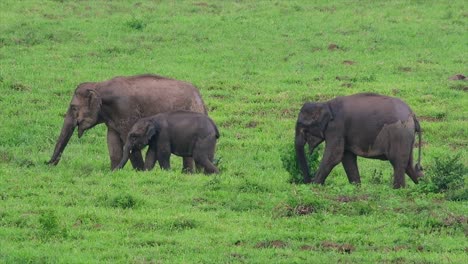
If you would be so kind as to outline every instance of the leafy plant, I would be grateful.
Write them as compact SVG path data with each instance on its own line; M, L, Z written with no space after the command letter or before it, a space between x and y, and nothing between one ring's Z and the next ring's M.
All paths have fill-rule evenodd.
M303 179L303 175L298 163L295 150L295 146L292 144L288 144L283 148L283 152L281 154L281 159L283 166L290 175L289 182L297 184L304 183ZM322 156L323 148L320 144L314 151L312 154L309 149L305 151L306 157L308 163L309 169L311 176L315 175L320 163L320 157Z
M132 196L133 195L127 194L120 194L111 199L110 204L112 207L116 208L120 208L125 209L132 208L136 207L137 203L137 199Z
M468 173L468 169L461 159L461 153L459 153L435 158L432 166L428 170L425 178L421 179L421 186L418 188L424 192L445 193L449 200L468 200L468 192L465 186L465 179Z

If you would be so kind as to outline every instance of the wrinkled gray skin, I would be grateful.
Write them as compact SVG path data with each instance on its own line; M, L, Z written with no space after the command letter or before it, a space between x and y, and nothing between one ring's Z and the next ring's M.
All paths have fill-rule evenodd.
M147 145L149 145L148 151L145 160L145 170L152 170L157 160L162 169L170 169L170 157L171 153L184 157L193 157L198 170L203 168L206 174L219 173L218 168L212 163L215 149L216 141L219 137L219 133L217 128L213 121L206 115L198 113L183 111L164 113L141 119L135 123L128 135L124 149L124 154L122 159L116 169L123 168L129 158L130 154L141 149Z
M82 136L84 132L98 124L104 123L107 127L107 142L111 164L111 169L114 169L122 158L123 147L126 141L127 135L134 123L141 118L154 115L159 113L177 110L187 110L206 114L206 108L197 88L188 83L153 75L141 75L126 77L117 77L103 82L83 83L77 87L64 120L64 123L53 154L51 158L47 163L54 165L58 164L62 153L77 126L78 128L78 137ZM143 158L140 151L133 151L130 157L131 163L135 169L140 170L144 168ZM193 169L193 160L189 158L184 158L184 168L189 170Z
M366 93L340 97L323 103L305 103L300 111L296 125L295 145L297 158L306 183L314 182L315 183L324 184L326 178L334 167L341 161L345 170L350 183L361 183L356 158L358 156L374 159L389 160L394 169L394 188L405 187L405 172L417 184L418 178L423 176L422 169L420 165L420 152L421 144L419 144L419 153L418 164L413 168L413 148L416 131L419 135L419 141L421 141L421 129L418 121L409 106L399 99L375 94ZM306 142L312 150L324 140L326 144L324 154L320 165L313 180L310 176L304 151Z

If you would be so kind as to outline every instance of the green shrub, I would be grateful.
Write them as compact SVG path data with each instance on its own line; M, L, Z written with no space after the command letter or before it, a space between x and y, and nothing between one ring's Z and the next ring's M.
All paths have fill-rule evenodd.
M282 148L281 159L284 168L290 175L289 182L297 184L303 183L303 175L300 169L296 155L295 148L294 144L288 144ZM323 148L320 144L314 151L312 154L306 146L307 150L305 151L310 173L313 178L319 166L322 154Z
M56 211L48 210L43 212L42 212L39 218L39 226L40 224L39 234L40 238L46 240L52 238L67 237L67 231L66 229L61 227L59 221L59 220L55 212Z
M463 200L468 200L468 191L465 186L465 179L468 173L468 169L461 160L461 153L450 155L435 158L433 166L429 167L424 178L421 179L421 183L418 189L423 192L445 193L447 198L447 199L460 201Z
M120 208L125 209L132 208L136 207L137 203L137 199L132 196L133 195L127 194L120 194L111 199L110 201L110 205L115 208Z
M444 156L446 157L439 157L434 160L434 166L430 167L428 171L428 175L431 181L434 185L436 192L443 192L449 190L456 190L460 189L464 187L464 179L467 175L468 171L466 167L461 160L461 154L459 154Z

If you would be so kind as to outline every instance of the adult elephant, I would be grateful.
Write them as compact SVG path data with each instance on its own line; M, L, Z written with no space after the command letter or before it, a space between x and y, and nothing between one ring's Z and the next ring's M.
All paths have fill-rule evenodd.
M60 135L57 141L53 155L47 163L54 165L58 164L62 153L77 126L79 139L86 130L91 128L98 124L104 123L107 127L107 142L112 170L116 167L122 158L123 150L128 133L135 122L141 118L154 115L160 113L178 110L185 110L207 114L206 108L199 92L192 84L155 75L143 75L124 77L117 77L101 82L93 82L81 83L76 89L69 106ZM138 170L145 169L141 151L136 151L131 154L130 159L134 168ZM193 170L193 158L184 158L184 169L189 171Z
M342 162L349 181L353 183L360 183L360 177L357 165L357 156L375 159L389 160L394 169L394 188L404 187L405 183L404 172L417 184L418 178L423 176L422 169L420 165L420 156L421 144L419 144L419 154L417 166L413 168L413 148L416 131L419 135L419 139L421 143L421 129L418 121L409 106L399 99L371 93L364 93L348 96L338 97L332 100L321 103L305 103L301 109L296 124L295 145L297 158L306 183L312 182L322 184L331 171L338 163ZM310 177L304 150L306 142L312 150L323 141L327 142L322 160L314 179Z

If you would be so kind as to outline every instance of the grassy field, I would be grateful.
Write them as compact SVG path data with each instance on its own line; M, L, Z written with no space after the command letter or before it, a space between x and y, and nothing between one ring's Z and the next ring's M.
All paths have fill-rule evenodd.
M468 74L466 1L225 1L29 1L1 0L0 5L0 263L425 263L464 263L468 257L468 203L466 199L467 175L463 172L465 199L448 199L447 194L427 191L427 185L414 185L407 176L407 189L391 190L391 165L387 162L359 159L362 186L349 185L341 164L335 168L324 186L293 184L279 157L292 152L296 114L304 102L328 100L336 96L364 92L374 92L403 98L417 114L423 128L423 164L427 173L436 175L436 159L458 154L462 167L468 166L468 85L466 81L448 79L456 74ZM75 87L81 82L105 80L115 76L152 73L192 82L198 87L221 133L216 154L222 174L215 176L181 174L181 159L173 157L171 171L134 172L129 166L118 172L110 172L104 124L90 130L80 139L73 136L56 168L44 165L51 155Z

